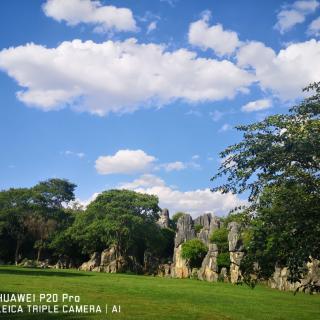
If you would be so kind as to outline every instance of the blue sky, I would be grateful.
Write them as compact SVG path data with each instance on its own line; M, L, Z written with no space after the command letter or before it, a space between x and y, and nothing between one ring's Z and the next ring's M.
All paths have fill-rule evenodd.
M289 105L302 98L301 88L320 78L320 7L318 1L256 1L252 0L198 1L193 0L105 1L73 0L23 1L0 1L0 92L1 96L0 119L1 148L0 167L0 188L32 186L39 181L53 177L67 178L78 185L75 196L85 204L97 193L110 188L127 188L159 195L160 205L172 211L183 210L195 215L211 210L219 215L227 213L232 207L245 201L245 196L212 194L208 189L214 186L210 180L219 166L219 152L242 137L232 128L236 125L253 122L273 113L287 112Z

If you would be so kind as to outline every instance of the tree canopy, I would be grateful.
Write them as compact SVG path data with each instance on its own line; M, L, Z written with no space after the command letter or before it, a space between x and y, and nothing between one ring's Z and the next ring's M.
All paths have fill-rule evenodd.
M220 155L223 160L218 172L212 179L215 180L221 177L226 177L226 182L215 187L214 191L241 193L249 191L249 207L242 213L250 218L245 220L249 231L246 238L246 256L242 263L243 273L249 277L254 270L255 261L259 264L259 277L266 279L271 276L275 266L289 267L291 281L299 281L305 269L305 265L311 258L320 259L320 110L320 83L314 83L303 90L312 95L305 99L298 105L291 108L287 114L272 115L261 121L253 124L236 127L239 131L243 132L243 138L240 142L226 148Z

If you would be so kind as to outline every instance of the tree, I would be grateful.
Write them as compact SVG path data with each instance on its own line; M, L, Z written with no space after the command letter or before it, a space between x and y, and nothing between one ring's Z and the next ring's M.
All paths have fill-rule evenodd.
M139 261L143 262L143 255L146 249L155 250L160 243L161 235L161 230L156 223L159 216L158 197L127 190L110 190L101 193L88 207L86 211L78 215L72 228L75 238L82 246L85 253L91 253L95 251L101 251L111 246L115 246L117 255L127 256L132 255L138 258Z
M304 100L298 105L291 108L288 114L281 114L270 116L260 122L244 126L238 126L237 129L243 132L243 140L225 149L220 155L224 160L217 173L212 179L226 177L226 182L213 189L215 191L238 193L249 191L249 206L245 212L252 219L246 257L242 263L243 273L249 275L253 268L253 262L259 262L259 273L261 277L268 277L274 269L275 264L289 267L291 281L295 281L301 278L303 268L309 257L320 259L320 215L320 110L320 83L315 83L303 90L313 91L314 95Z
M231 192L236 193L250 192L249 202L256 203L263 189L268 186L279 185L289 181L294 181L307 187L309 191L319 193L320 185L320 117L320 83L316 83L303 90L307 91L314 90L316 94L304 100L301 104L290 109L288 114L273 115L260 122L245 126L235 127L244 133L242 141L227 148L219 154L223 160L217 174L211 180L226 176L227 182L214 188L213 191Z
M0 232L2 235L6 235L12 239L15 243L14 260L16 264L19 262L20 251L21 247L28 235L27 219L29 214L32 212L32 192L26 188L12 189L0 192L0 225L1 227Z
M230 268L230 259L229 248L228 235L228 231L225 225L223 225L220 229L214 230L210 238L210 241L215 244L216 244L218 248L218 252L217 263L219 271L224 267L228 269Z
M36 186L33 187L33 191L35 192L35 202L42 206L49 208L57 209L61 209L64 205L75 199L74 192L76 185L64 179L58 179L54 178L39 182Z
M182 258L186 259L188 264L192 268L199 268L208 250L207 246L200 240L195 238L185 242L182 245L182 249L181 254Z

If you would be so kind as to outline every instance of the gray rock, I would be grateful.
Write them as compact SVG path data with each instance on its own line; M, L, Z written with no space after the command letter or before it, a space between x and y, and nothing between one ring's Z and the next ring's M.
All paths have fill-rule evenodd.
M211 213L207 213L203 215L196 218L194 222L195 225L200 225L203 227L197 235L197 237L207 245L209 245L210 241L210 237L213 231L220 228L220 220L212 214Z
M302 291L306 285L310 284L315 285L320 285L320 261L311 258L311 261L306 263L306 267L307 271L304 275L300 282L295 282L293 283L288 280L289 274L289 269L285 267L283 268L275 267L275 271L271 278L269 279L268 284L271 288L273 288L284 291ZM305 292L309 292L308 288Z
M171 264L167 263L169 264L160 264L158 268L158 276L163 277L170 277L171 275L171 271L172 267Z
M185 214L178 219L177 224L177 232L175 238L175 248L179 247L179 245L185 242L194 238L195 238L195 233L193 220L189 214Z
M79 270L84 271L96 271L96 267L97 269L100 265L101 259L101 254L97 252L94 252L91 256L89 261L86 262L82 264L79 268Z
M209 244L209 249L202 263L202 265L198 273L198 278L201 280L205 280L210 282L214 282L218 280L218 270L217 261L218 253L218 249L216 244Z
M101 260L99 265L103 266L101 267L109 265L111 262L116 260L117 256L116 248L113 246L108 249L105 249L101 254Z
M169 213L168 209L163 209L160 214L160 216L158 222L157 222L160 227L163 228L169 228Z
M227 268L223 267L223 269L222 267L219 275L219 280L223 282L227 282L229 281Z
M240 238L240 233L241 231L240 224L236 222L230 222L228 225L228 229L229 233L228 234L229 250L230 252L237 251L241 251L243 250L243 246L242 242Z

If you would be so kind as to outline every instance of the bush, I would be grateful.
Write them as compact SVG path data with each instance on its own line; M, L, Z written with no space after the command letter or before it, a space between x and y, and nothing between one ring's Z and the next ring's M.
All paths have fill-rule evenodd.
M198 224L197 223L194 227L196 233L198 234L201 230L203 227L202 225Z
M182 251L181 256L188 261L189 266L192 268L197 268L201 267L201 264L208 250L207 246L200 240L198 239L192 239L182 244Z
M227 228L221 228L214 231L211 236L210 239L211 242L216 244L218 247L219 252L228 252L229 248L228 237L228 232Z

